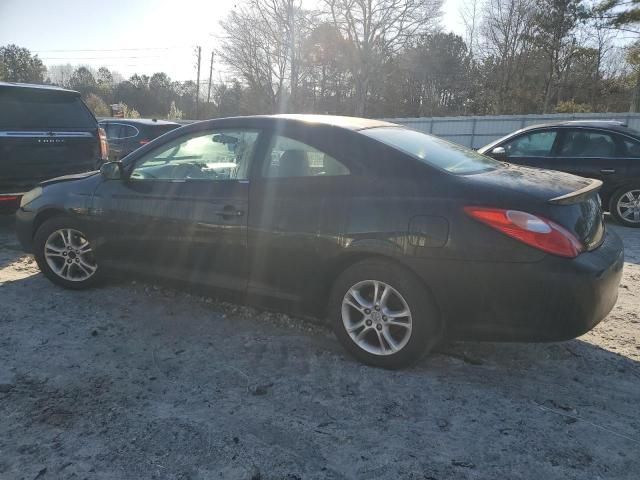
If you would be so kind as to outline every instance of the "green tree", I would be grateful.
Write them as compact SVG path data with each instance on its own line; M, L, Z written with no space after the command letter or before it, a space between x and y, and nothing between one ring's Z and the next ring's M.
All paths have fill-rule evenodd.
M604 18L613 26L625 30L629 29L625 27L637 25L640 23L640 0L605 0L596 7L596 13L600 14Z
M43 83L46 69L42 62L37 55L32 55L28 49L19 47L13 44L0 47L0 80L15 82L36 83Z
M69 81L69 86L70 88L79 92L85 97L92 93L96 93L98 89L97 87L97 83L93 74L87 67L81 66L74 71Z

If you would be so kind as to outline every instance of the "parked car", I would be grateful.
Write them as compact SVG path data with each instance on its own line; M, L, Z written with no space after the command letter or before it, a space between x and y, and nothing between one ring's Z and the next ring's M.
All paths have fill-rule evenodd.
M141 272L204 285L235 294L240 300L328 318L342 344L361 361L387 368L409 365L443 338L499 340L561 340L578 336L595 326L615 305L623 263L623 248L619 238L605 227L596 194L602 182L565 174L505 164L455 144L390 123L347 117L289 115L227 118L201 122L173 131L146 145L119 162L106 163L99 173L51 180L25 196L17 216L17 234L25 250L33 253L43 274L59 286L78 289L96 285L109 271Z
M18 207L21 195L45 179L93 170L97 170L108 154L106 139L94 116L82 101L78 92L50 86L0 82L0 212L14 212Z
M180 127L180 124L173 122L154 119L106 119L99 122L100 125L106 132L110 150L109 157L110 161L117 161L154 139L163 134Z
M603 185L600 191L603 206L619 223L631 227L640 227L640 133L619 122L609 121L570 121L528 127L513 133L480 148L479 152L497 159L517 164L562 171L582 176L601 180Z

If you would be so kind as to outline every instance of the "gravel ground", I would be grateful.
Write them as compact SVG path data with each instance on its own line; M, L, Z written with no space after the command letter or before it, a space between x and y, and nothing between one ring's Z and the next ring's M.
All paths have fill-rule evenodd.
M20 253L9 219L0 220L0 479L331 479L335 478L434 479L639 479L640 472L640 231L609 225L624 237L628 255L617 307L595 330L577 340L556 344L454 343L409 370L393 372L362 366L347 356L328 331L303 321L215 301L178 290L130 280L81 293L56 288L39 274L33 260Z

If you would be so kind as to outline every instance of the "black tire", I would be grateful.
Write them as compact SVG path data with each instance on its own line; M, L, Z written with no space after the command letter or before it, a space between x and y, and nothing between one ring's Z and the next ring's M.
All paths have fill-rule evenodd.
M640 219L636 221L626 219L623 217L619 208L619 204L624 197L631 192L634 192L634 197L638 197L640 193L640 184L633 184L621 188L615 192L611 199L609 211L612 216L616 221L618 223L625 226L635 228L640 228Z
M429 292L416 275L407 269L392 262L382 259L368 259L348 267L334 282L328 308L329 320L338 339L350 354L365 364L388 369L397 369L412 365L433 349L439 342L442 336L442 324L439 312ZM359 346L347 331L343 317L343 298L352 287L367 281L379 281L389 286L402 296L410 311L412 327L406 344L393 353L381 354L372 353ZM359 314L366 318L365 314L356 310L355 315ZM372 334L378 333L372 330ZM380 329L384 328L381 324Z
M82 233L82 234L91 245L91 239L83 232L83 228L77 221L70 217L60 215L47 220L38 228L35 234L33 244L34 257L42 273L51 281L56 284L65 288L77 290L89 288L95 286L101 281L103 277L101 269L97 267L93 274L82 280L67 280L55 272L49 264L45 256L45 245L50 236L61 229L71 229Z

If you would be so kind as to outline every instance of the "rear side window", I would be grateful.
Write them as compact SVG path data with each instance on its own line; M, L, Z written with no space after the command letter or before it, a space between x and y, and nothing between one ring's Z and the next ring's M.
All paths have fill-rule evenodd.
M603 157L613 157L617 156L617 149L613 136L605 132L577 129L575 130L570 130L565 133L563 142L559 150L559 155L564 156Z
M557 136L557 131L547 130L525 134L517 137L502 145L509 157L541 157L550 155Z
M49 92L24 88L0 88L0 129L35 129L58 128L88 128L97 126L96 120L82 101L79 96Z
M273 141L263 168L263 173L266 178L315 177L328 177L349 175L350 171L345 165L331 156L307 144L284 136L276 136Z
M467 148L421 132L399 127L381 127L362 130L361 133L406 153L430 165L454 174L465 174L478 173L496 169L502 167L501 163Z
M106 129L107 139L113 140L129 138L135 137L138 133L138 129L132 126L124 124L118 123L108 123Z
M626 139L622 140L624 141L625 153L626 156L631 157L640 157L640 144L639 142L624 138Z

